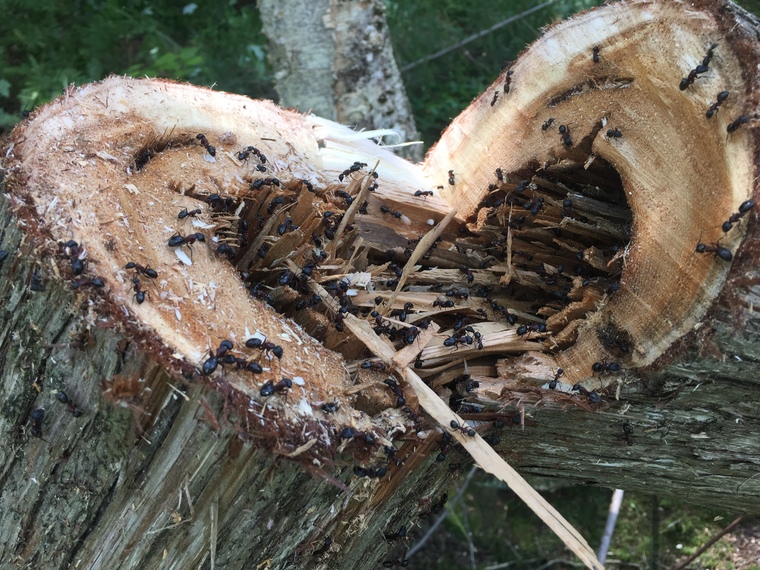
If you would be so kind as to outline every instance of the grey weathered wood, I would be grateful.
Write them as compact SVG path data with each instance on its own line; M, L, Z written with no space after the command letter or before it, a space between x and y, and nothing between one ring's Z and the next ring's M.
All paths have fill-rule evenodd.
M317 2L290 0L286 2L263 0L259 5L264 32L269 38L269 59L275 71L275 86L282 106L291 107L352 126L359 130L390 128L402 134L402 142L419 139L409 100L394 55L382 0L363 0L358 2L322 1ZM418 162L422 159L422 146L400 147L398 154Z

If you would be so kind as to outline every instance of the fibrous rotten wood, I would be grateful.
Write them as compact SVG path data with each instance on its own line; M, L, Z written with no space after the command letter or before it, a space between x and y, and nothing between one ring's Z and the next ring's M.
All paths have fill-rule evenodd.
M240 97L163 81L116 78L69 91L18 127L4 147L3 260L3 425L10 442L4 446L0 559L47 567L229 567L356 567L360 560L400 558L404 550L381 537L439 508L444 485L466 455L426 418L409 384L418 375L520 470L758 512L758 415L751 401L756 378L757 234L754 208L739 209L757 194L756 22L727 2L619 2L553 27L454 122L419 169L341 126ZM429 249L423 237L455 207L458 212ZM354 330L358 324L377 338L376 360ZM731 253L731 261L696 251L699 243ZM723 90L730 93L710 119L704 115ZM199 233L204 239L170 248L169 241Z

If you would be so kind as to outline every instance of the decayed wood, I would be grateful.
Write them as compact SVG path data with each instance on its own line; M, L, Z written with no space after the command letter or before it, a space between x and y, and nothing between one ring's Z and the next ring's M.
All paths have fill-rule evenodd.
M334 124L238 97L161 81L109 80L69 92L16 130L4 150L3 263L3 427L14 445L3 447L1 558L48 567L210 566L245 567L271 560L272 566L356 568L362 561L402 558L402 545L385 543L381 536L439 507L443 486L465 456L422 417L415 395L397 372L363 368L365 346L341 328L336 312L343 278L363 327L379 326L379 338L479 431L519 471L631 489L758 513L757 440L760 423L753 408L758 246L755 212L746 214L722 243L732 248L732 264L693 252L697 241L716 241L721 223L755 192L756 130L751 120L725 138L725 127L739 108L732 98L709 123L702 108L712 89L699 80L684 93L670 93L712 41L718 42L708 79L742 81L747 106L755 99L750 69L757 57L745 35L753 21L718 2L660 14L679 3L617 3L555 27L514 65L507 94L503 77L454 124L428 160L425 173ZM635 332L641 318L616 306L634 286L652 287L655 266L665 257L704 281L678 326L694 330L673 345L656 322L649 337L625 336L637 354L626 357L610 321L625 318ZM664 118L662 102L605 103L603 90L567 91L602 67L622 67L641 38L658 38L686 63L630 67L630 85L693 110L693 117L673 105L677 137L621 120L621 141L589 126L609 113L608 129L617 116ZM670 201L648 213L636 178L655 171L639 157L657 154L668 168L654 173L687 202ZM266 369L257 375L230 365L207 376L198 370L225 337L234 340L233 356L259 361ZM405 268L419 240L451 209L434 188L438 183L467 219L453 220L426 254ZM592 133L566 149L558 132L541 130L547 110L568 110L570 134ZM258 330L284 347L283 358L248 351L241 345ZM501 129L522 128L523 147L503 146L489 114L516 118ZM155 268L157 281L138 276L150 297L137 304L129 260ZM221 240L175 251L165 244L175 230ZM549 389L561 360L592 341L598 344ZM670 161L660 144L692 149L699 162L683 156L699 178ZM591 282L562 274L558 265L581 252ZM535 65L559 37L570 67ZM623 372L592 377L589 362L620 355ZM598 31L600 21L611 31L595 64L586 25ZM626 238L631 205L635 253L613 255L608 249ZM289 392L267 396L260 390L286 376L298 380ZM181 207L202 209L198 224L175 218ZM727 198L704 191L711 180L726 181ZM618 182L606 159L624 174L636 163L641 170ZM261 302L265 299L303 326L302 330ZM230 260L214 252L222 240L232 246ZM546 108L559 84L568 98ZM569 390L576 378L584 378L586 395ZM400 384L400 395L382 381L391 373ZM84 275L71 274L77 257L85 258ZM62 242L71 238L86 250L80 255ZM394 293L399 275L406 275L408 289ZM309 297L318 283L327 303ZM661 232L674 244L665 251L657 239ZM311 279L297 272L314 259ZM216 157L194 137L203 132ZM103 290L88 286L96 276L105 282ZM696 184L697 203L683 186ZM637 368L659 356L657 368ZM454 323L466 316L473 331ZM345 212L352 223L331 222ZM658 35L675 29L678 41ZM602 321L604 334L588 335ZM570 288L556 298L558 282ZM338 192L360 200L358 208ZM545 80L567 74L557 85Z

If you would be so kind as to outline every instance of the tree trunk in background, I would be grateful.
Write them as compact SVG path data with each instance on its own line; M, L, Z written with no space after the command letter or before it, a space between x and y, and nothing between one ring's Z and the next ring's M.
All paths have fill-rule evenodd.
M275 87L280 97L279 104L315 114L361 130L394 129L401 134L401 141L386 140L390 144L418 139L418 134L403 82L394 58L382 0L340 1L319 0L315 2L297 0L279 1L263 0L259 4L264 32L269 39L269 58L275 72ZM422 160L421 144L397 149L397 154L414 161Z
M755 209L747 211L724 236L720 224L758 193L758 132L753 119L727 126L758 108L756 21L726 2L618 2L554 26L454 122L421 168L354 136L350 129L242 97L160 80L113 78L69 91L19 125L2 148L0 231L0 383L0 561L23 568L358 568L403 557L404 542L383 537L441 510L447 484L468 465L468 455L428 419L401 372L415 371L479 432L519 471L760 514L760 416L756 404L760 332L760 227ZM341 327L343 322L379 327L378 341L399 351L419 350L419 361L379 371L361 366L369 351ZM454 204L460 213L406 275L402 271L417 241L443 220ZM702 61L712 41L718 44L707 75L681 91L678 81ZM223 339L233 340L235 361L202 374ZM693 251L698 240L730 249L732 261ZM704 113L724 84L733 91L715 118ZM465 315L479 336L467 343L452 323ZM619 358L623 370L592 374L593 361ZM245 345L258 331L285 353ZM155 279L126 266L131 259L159 272ZM168 247L175 231L200 243ZM379 164L377 179L355 163ZM340 302L357 308L357 317L339 312ZM410 288L395 293L400 273ZM610 246L631 239L613 258ZM202 212L178 219L181 208Z

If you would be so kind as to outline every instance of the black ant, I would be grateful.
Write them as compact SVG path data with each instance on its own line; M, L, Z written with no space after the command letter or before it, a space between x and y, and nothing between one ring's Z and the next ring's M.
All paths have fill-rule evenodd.
M42 422L44 418L45 413L43 408L37 408L32 410L30 414L30 418L32 422L31 433L32 436L38 438L42 438Z
M202 373L207 376L212 374L217 369L219 362L229 351L233 349L233 344L230 340L226 340L221 341L219 347L214 351L209 350L209 358L202 364Z
M415 197L422 197L433 196L434 192L431 190L416 190L414 194Z
M473 283L474 279L474 275L470 269L466 266L462 264L459 268L459 271L465 275L468 283Z
M398 531L388 534L383 534L385 541L392 541L397 540L403 538L407 535L407 531L406 526L401 526Z
M176 247L184 245L192 245L197 241L201 242L205 242L205 235L199 232L187 236L183 236L178 233L172 236L168 241L168 247Z
M621 131L617 127L613 129L608 129L606 136L609 138L619 139L623 136Z
M366 360L361 364L361 368L366 369L371 369L377 371L386 371L386 365L381 361Z
M196 209L188 211L187 208L183 208L179 213L178 215L178 219L183 219L187 217L194 217L202 213L202 209Z
M592 364L592 371L599 374L606 373L615 373L620 372L621 368L618 362L607 362L603 360L602 361L596 362Z
M567 146L571 146L572 144L572 139L570 138L569 129L566 125L560 125L559 129L559 133L561 134L563 141L563 143Z
M572 388L573 391L577 391L587 397L589 403L594 404L598 404L602 402L601 396L595 391L590 391L580 384L575 384Z
M332 538L326 535L323 546L313 552L312 556L318 557L326 553L329 549L332 544Z
M132 281L133 283L135 294L135 298L138 304L142 304L145 300L146 291L142 290L140 285L140 281L138 277L134 277Z
M714 50L719 44L714 43L708 48L706 56L703 59L701 64L694 69L690 71L687 77L682 79L679 85L679 89L683 91L691 85L692 85L699 74L703 74L707 72L710 63L714 55Z
M356 161L358 162L354 162L352 166L342 172L339 176L339 180L342 182L345 176L347 176L352 173L358 171L367 166L367 163L363 163Z
M216 152L215 147L211 145L204 134L200 133L196 137L206 150L210 156L215 157Z
M620 437L623 441L625 441L628 446L632 446L634 442L632 436L633 432L633 428L631 424L627 422L625 422L622 427L623 433Z
M245 344L247 348L257 348L263 351L271 351L273 355L279 359L281 359L283 355L283 351L282 347L264 339L253 337L246 340Z
M498 181L500 182L504 182L503 172L501 168L496 168L495 173L496 176Z
M730 218L725 222L723 223L722 228L723 232L726 233L732 228L734 223L738 222L741 218L755 206L755 201L751 199L744 202L740 205L737 213L732 214Z
M498 100L499 92L497 91L495 91L492 99L490 103L490 106L493 107L497 101Z
M552 390L556 389L559 379L564 373L564 371L562 368L558 368L553 379L552 380L549 384L548 388Z
M506 72L504 88L503 89L505 94L509 93L511 84L511 78L514 72L511 69Z
M728 97L730 93L729 91L723 91L718 93L716 102L711 104L706 113L706 118L709 119L717 112L722 104Z
M392 378L387 378L384 382L392 391L397 398L395 407L398 408L405 407L406 403L403 392L396 381Z
M473 337L466 334L455 334L451 336L446 338L443 343L443 346L450 347L454 347L458 348L459 345L471 345L473 342Z
M67 410L71 413L73 417L77 418L82 416L83 412L77 408L64 391L59 391L56 395L58 401L62 403L67 405Z
M91 286L97 288L103 288L105 285L101 278L95 277L94 278L85 280L77 281L72 282L72 288L77 289L80 287ZM41 283L37 285L40 289L35 289L34 275L33 274L32 287L31 285L32 290L41 290ZM39 276L37 279L39 280Z
M335 195L341 198L343 198L346 203L347 206L350 206L353 202L353 197L345 191L341 190L335 192Z
M292 381L288 378L284 378L276 384L271 380L267 381L260 390L261 397L268 397L272 395L276 392L284 393L292 388Z
M695 250L698 253L714 253L716 258L718 257L725 261L732 261L732 255L731 251L717 244L717 243L709 245L701 243L698 243Z
M69 240L62 245L64 249L64 253L71 261L71 267L74 275L81 275L84 271L84 261L81 257L84 252L83 248L74 240Z
M599 47L597 46L593 46L592 51L592 58L594 63L599 63Z
M457 421L451 419L450 426L454 431L460 431L464 434L470 437L474 437L476 434L475 430L471 428L465 424L460 425Z
M432 307L450 308L455 306L455 305L454 301L450 300L440 301L441 300L437 300L432 302Z
M543 323L533 323L535 324L521 325L517 329L516 333L521 336L526 334L530 332L534 332L543 333L547 331L546 325Z
M448 173L449 178L448 179L448 184L453 186L454 184L455 186L455 177L454 172L453 170L449 170Z
M135 262L129 262L125 265L125 269L133 269L149 278L154 279L158 277L157 272L153 269L149 267L145 267Z
M282 224L279 224L276 230L277 234L281 236L288 232L297 230L300 226L292 225L292 218L286 217Z
M544 132L548 130L553 123L554 123L555 119L550 117L543 123L542 127L541 127Z
M746 115L742 115L727 125L727 133L733 133L744 124L749 123L749 119Z
M327 402L323 404L322 404L321 408L322 412L327 413L334 413L339 409L340 405L338 402Z

